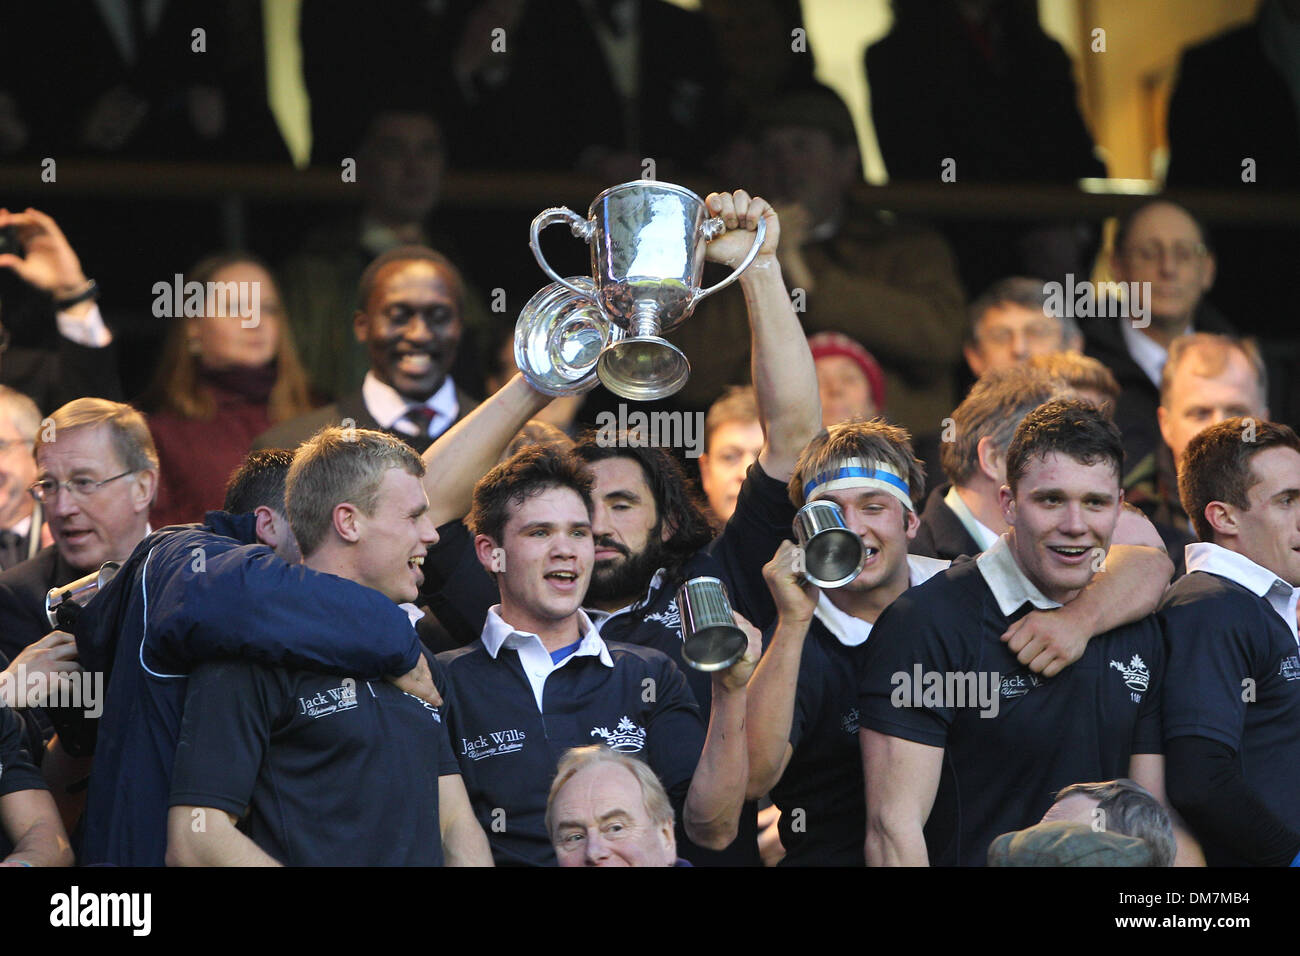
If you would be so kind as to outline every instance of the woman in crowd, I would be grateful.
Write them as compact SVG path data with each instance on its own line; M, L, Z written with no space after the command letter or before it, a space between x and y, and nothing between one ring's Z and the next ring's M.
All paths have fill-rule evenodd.
M254 438L274 423L297 416L311 407L306 377L296 353L276 282L262 262L246 252L215 255L200 262L185 278L202 284L205 291L204 315L179 319L168 333L162 363L143 403L160 459L161 481L151 518L154 527L201 520L205 511L222 507L226 480L248 451Z

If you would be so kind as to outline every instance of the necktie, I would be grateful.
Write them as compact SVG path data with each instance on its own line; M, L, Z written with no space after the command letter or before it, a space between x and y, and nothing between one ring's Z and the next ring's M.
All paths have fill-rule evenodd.
M416 426L419 435L428 436L430 425L435 417L435 411L426 405L417 405L410 408L403 414L402 419Z

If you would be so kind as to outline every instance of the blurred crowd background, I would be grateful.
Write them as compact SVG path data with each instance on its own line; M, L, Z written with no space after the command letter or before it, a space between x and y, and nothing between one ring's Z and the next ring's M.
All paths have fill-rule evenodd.
M867 253L841 267L872 279L802 315L807 332L840 331L865 346L883 366L889 396L884 412L919 435L934 433L972 379L960 353L968 324L963 305L1006 276L1108 278L1113 217L1164 190L1196 215L1212 237L1216 272L1206 298L1239 334L1258 337L1269 367L1273 418L1296 423L1292 280L1300 254L1300 8L1294 0L908 0L378 0L362 5L324 0L233 0L200 8L164 0L70 0L56 4L9 4L0 9L0 193L10 210L33 206L55 218L99 287L99 306L117 341L113 357L128 401L155 392L171 320L154 314L154 287L218 251L252 252L271 270L308 384L307 404L321 404L358 387L369 363L351 334L358 276L373 257L402 242L425 242L447 255L466 277L465 328L451 373L459 387L479 398L500 378L517 312L545 280L527 249L527 224L541 208L565 203L581 212L601 188L648 174L705 191L745 187L773 201L782 215L786 284L798 288L849 233ZM700 346L730 341L724 302L692 319L680 343L698 370L674 404L701 411L748 370L745 355ZM12 350L54 348L58 334L51 303L8 271L0 274L0 313ZM565 274L587 273L586 249L559 236L546 240L551 261Z

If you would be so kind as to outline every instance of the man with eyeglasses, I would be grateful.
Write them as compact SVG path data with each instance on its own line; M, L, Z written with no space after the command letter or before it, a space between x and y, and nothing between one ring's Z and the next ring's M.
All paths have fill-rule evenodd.
M1087 323L1085 353L1107 364L1122 386L1114 416L1124 438L1126 467L1131 469L1163 444L1157 420L1162 372L1173 339L1194 331L1233 335L1235 331L1227 319L1204 298L1214 281L1216 263L1208 234L1198 220L1185 208L1162 199L1141 205L1122 220L1116 233L1110 266L1117 282L1139 283L1141 300L1148 306L1149 319L1097 319Z
M1032 357L1060 351L1080 351L1083 339L1073 318L1054 315L1047 307L1048 297L1043 280L1024 277L1011 277L996 282L977 299L969 308L970 324L963 354L972 373L977 379L989 370L1025 364Z
M0 652L11 659L51 631L45 612L45 596L50 588L68 583L110 561L124 561L148 532L148 515L158 481L157 455L145 419L128 405L95 398L79 398L59 408L41 427L35 438L36 481L30 486L31 495L42 505L55 544L0 575Z

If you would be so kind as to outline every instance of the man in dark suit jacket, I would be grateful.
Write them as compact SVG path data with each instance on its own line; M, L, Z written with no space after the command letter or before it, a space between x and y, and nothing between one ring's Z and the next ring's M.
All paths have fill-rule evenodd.
M1297 44L1294 38L1300 22L1300 6L1289 0L1266 0L1258 5L1256 19L1184 50L1168 111L1169 166L1166 181L1170 188L1213 188L1248 196L1261 192L1300 192L1300 90L1296 83ZM1245 334L1284 339L1293 334L1293 318L1279 303L1288 302L1293 292L1294 263L1300 251L1300 231L1293 223L1261 224L1253 221L1216 228L1220 257L1214 297Z
M343 397L337 402L275 426L254 440L254 448L293 448L327 424L385 430L400 437L422 453L433 440L478 403L456 386L448 373L455 357L463 329L464 284L458 271L444 256L423 246L402 246L377 257L360 277L358 300L362 305L353 318L357 337L368 349L371 367L359 391Z
M1113 418L1123 434L1126 455L1125 474L1161 445L1156 411L1160 404L1159 379L1171 343L1177 337L1197 330L1234 335L1232 324L1203 297L1215 280L1215 259L1206 230L1186 209L1165 200L1156 200L1138 207L1122 222L1116 234L1111 267L1118 282L1140 283L1142 317L1112 319L1098 318L1085 323L1085 353L1109 366L1122 388Z
M961 555L974 556L984 550L966 528L951 507L945 503L946 496L950 494L953 486L950 482L945 482L932 490L927 497L917 534L909 546L909 553L939 558L953 559Z
M124 561L147 533L149 509L156 491L158 471L157 457L147 424L139 413L127 405L84 397L59 408L50 417L52 428L42 430L36 441L37 487L55 543L0 575L0 652L12 659L51 630L43 608L49 588L66 584L110 561Z
M70 566L60 555L56 546L52 545L40 550L34 558L22 562L0 575L0 652L11 659L15 657L27 646L53 629L49 624L45 610L45 597L50 589L74 580L84 573Z
M1141 509L1156 527L1174 561L1177 577L1183 573L1184 546L1197 540L1190 517L1186 514L1179 496L1176 466L1194 436L1226 418L1239 417L1259 423L1270 420L1267 376L1263 358L1253 341L1202 333L1181 337L1172 343L1162 377L1159 416L1162 443L1150 457L1134 464L1125 477L1125 500Z

